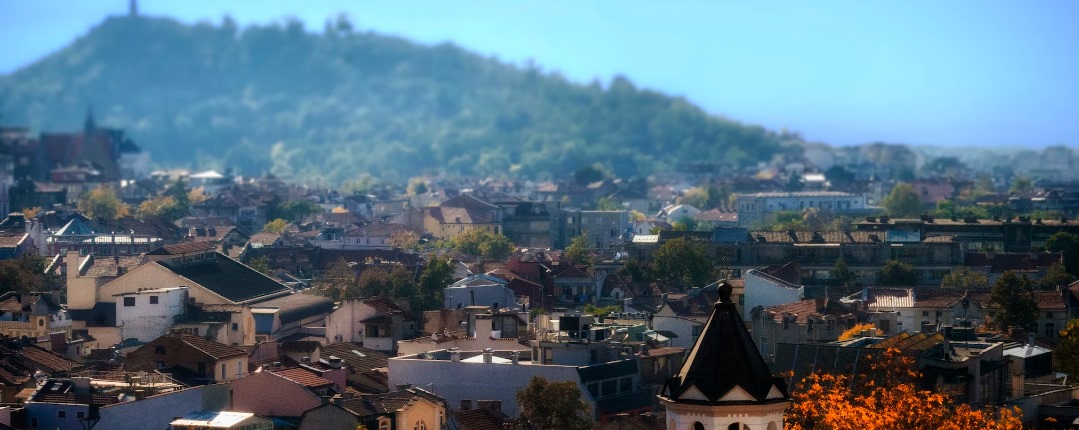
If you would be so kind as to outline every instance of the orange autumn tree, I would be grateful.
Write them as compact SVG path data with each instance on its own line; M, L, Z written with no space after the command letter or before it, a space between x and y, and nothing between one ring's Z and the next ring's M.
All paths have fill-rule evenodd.
M941 429L945 430L978 429L1021 430L1018 409L976 410L965 404L958 404L946 395L918 389L916 385L917 372L913 370L913 359L902 355L898 349L888 349L871 361L867 371L855 376L816 373L808 376L792 394L793 401L785 416L785 430L848 430Z

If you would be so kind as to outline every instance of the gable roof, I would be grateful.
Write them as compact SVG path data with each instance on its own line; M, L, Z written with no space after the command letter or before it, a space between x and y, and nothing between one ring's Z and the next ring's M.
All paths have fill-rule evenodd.
M157 263L178 275L182 276L215 293L233 302L246 302L265 297L270 297L291 292L290 288L220 253L214 253L214 258L208 261L189 264L174 264L162 261ZM200 245L213 246L207 243L195 243Z
M773 403L779 401L787 401L790 397L785 381L773 376L744 325L742 318L731 298L733 288L724 282L719 288L720 301L716 304L701 334L677 375L669 380L662 391L673 401L678 402L707 404L738 403ZM723 399L728 393L739 392L743 391L749 395L730 400Z
M177 336L181 342L200 351L217 360L239 356L246 356L247 352L241 349L213 341L197 336L181 334Z

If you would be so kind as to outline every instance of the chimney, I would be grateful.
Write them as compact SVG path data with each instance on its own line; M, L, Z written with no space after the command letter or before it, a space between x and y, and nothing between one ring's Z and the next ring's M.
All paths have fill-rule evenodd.
M520 351L512 351L510 354L510 359L511 357L512 364L519 364L520 355Z
M342 359L338 357L330 355L327 360L327 363L331 368L338 369L342 368Z
M461 358L461 352L459 347L453 347L448 350L451 360L451 362L460 362Z
M472 409L472 401L469 399L462 399L460 405L460 411L467 411Z
M492 363L493 353L493 349L491 348L487 348L483 350L483 362L487 364L488 364Z

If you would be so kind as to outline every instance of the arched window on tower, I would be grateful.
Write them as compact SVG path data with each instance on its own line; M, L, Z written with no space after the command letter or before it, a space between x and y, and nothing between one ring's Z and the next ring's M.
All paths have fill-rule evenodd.
M700 422L695 422L693 425L693 430L704 430L704 425Z

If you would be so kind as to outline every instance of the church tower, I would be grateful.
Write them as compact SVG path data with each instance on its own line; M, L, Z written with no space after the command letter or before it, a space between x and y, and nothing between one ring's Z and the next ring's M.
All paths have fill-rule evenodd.
M719 287L720 301L716 303L709 319L678 374L667 381L659 398L666 409L668 430L782 430L785 409L790 403L790 396L785 381L772 375L745 327L740 315L731 299L732 286L723 281Z

